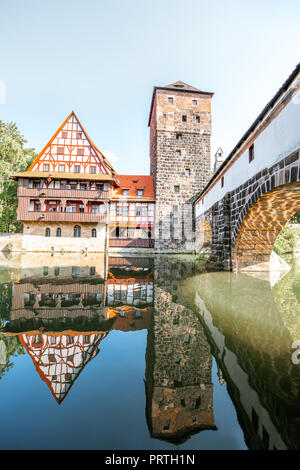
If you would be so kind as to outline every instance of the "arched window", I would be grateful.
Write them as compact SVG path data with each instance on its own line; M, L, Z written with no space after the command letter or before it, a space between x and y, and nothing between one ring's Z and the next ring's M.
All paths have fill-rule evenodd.
M50 228L46 228L45 232L45 236L48 237L50 237Z
M61 237L61 234L62 232L60 227L58 227L56 231L56 237Z
M79 237L77 238L81 237L81 227L77 225L75 226L74 227L74 237Z
M93 228L91 232L92 237L95 238L97 237L97 232L95 228Z

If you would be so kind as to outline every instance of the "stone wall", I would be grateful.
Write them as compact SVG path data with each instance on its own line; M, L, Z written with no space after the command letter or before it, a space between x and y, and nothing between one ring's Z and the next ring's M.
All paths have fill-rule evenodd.
M24 227L22 245L22 249L26 251L47 252L51 251L68 252L104 252L106 247L107 240L106 239L106 224L100 223L89 223L79 224L60 222L25 222ZM73 236L74 228L75 224L81 226L81 237L77 238ZM50 228L51 237L46 237L45 234L46 228ZM61 228L61 237L55 237L57 228ZM96 229L97 233L97 237L91 237L92 229Z
M190 251L194 250L193 209L193 202L197 193L204 188L211 176L210 161L211 112L210 105L211 96L191 93L184 91L157 90L150 128L150 158L151 174L154 180L156 203L155 248L162 250L186 250ZM173 104L168 103L168 97L173 96ZM197 106L192 105L193 100L197 100ZM182 116L186 116L186 122L182 122ZM178 186L178 193L174 188ZM200 122L196 122L197 116Z
M207 211L196 219L196 245L199 251L203 250L204 243L202 226L206 223L210 225L212 233L210 260L222 262L226 269L241 269L269 261L274 243L280 231L294 213L300 209L300 151L298 150L269 168L264 169L229 193L222 199L216 203Z

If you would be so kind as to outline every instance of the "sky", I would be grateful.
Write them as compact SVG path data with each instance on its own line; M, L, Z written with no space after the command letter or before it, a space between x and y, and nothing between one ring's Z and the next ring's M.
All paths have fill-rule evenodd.
M299 63L300 41L299 27L300 7L299 0L121 0L0 0L0 121L15 122L29 144L39 153L69 113L74 110L91 139L107 156L119 174L150 174L148 121L153 87L166 85L180 80L204 91L213 91L211 152L213 156L220 145L226 157L260 112Z

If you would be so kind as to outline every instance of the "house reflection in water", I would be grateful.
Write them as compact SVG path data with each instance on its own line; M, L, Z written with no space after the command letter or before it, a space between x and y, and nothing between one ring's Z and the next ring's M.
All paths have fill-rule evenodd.
M191 311L173 302L167 286L154 286L154 258L94 257L92 266L90 257L80 257L80 266L74 266L72 258L66 264L58 263L56 257L47 256L43 263L48 265L29 269L32 262L25 255L19 279L14 288L10 318L4 329L5 336L17 336L31 358L40 377L47 385L58 404L62 403L86 365L98 354L100 344L111 330L132 331L147 329L148 333L146 357L146 416L151 436L177 444L186 440L193 434L204 429L215 429L213 410L213 388L211 380L212 356L201 325Z

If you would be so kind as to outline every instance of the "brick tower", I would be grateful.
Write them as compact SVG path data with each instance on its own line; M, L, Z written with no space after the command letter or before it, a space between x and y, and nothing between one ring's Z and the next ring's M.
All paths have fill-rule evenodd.
M211 174L210 144L211 130L211 99L214 93L201 91L180 81L163 87L154 87L149 119L150 135L150 171L154 181L156 200L155 247L160 250L194 250L193 215L193 201L197 193L202 190L210 178Z

